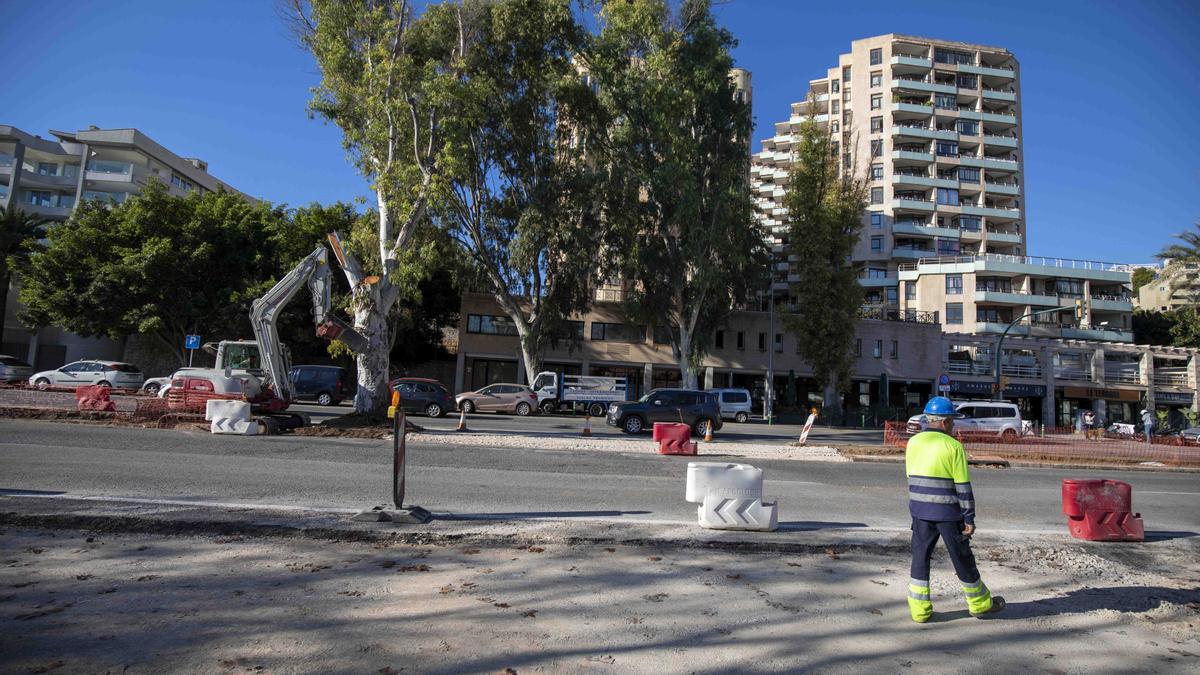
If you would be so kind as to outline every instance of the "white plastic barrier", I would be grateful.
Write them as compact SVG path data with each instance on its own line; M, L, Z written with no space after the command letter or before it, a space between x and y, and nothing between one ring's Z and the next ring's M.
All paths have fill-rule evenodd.
M206 404L206 410L205 419L211 422L210 433L215 434L256 435L260 432L259 422L250 418L250 404L244 401L224 400L208 400Z
M690 462L688 466L685 496L686 501L698 504L698 520L701 527L717 529L774 531L778 526L777 503L763 503L762 498L763 471L750 465L730 463Z

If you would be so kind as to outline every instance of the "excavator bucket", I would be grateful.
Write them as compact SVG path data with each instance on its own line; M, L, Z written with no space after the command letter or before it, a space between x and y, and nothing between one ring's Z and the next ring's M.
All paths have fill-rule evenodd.
M326 340L341 340L350 350L356 354L364 353L369 347L369 341L355 330L352 326L331 313L327 315L325 321L316 328L316 336Z

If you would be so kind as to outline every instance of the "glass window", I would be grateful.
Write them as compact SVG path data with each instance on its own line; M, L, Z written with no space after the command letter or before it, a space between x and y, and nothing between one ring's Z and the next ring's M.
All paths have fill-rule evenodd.
M851 91L849 86L846 86L843 91L842 100L845 102L851 102Z
M839 84L839 80L833 79L835 80L831 80L831 93L840 93Z
M835 134L840 131L840 124L836 120L830 123L830 127L831 133ZM836 154L836 152L832 154Z
M949 109L953 110L958 108L958 105L956 96L952 94L935 94L935 107L943 109Z
M872 237L870 244L872 252L882 252L883 248L883 237Z
M870 124L870 133L874 134L877 133L881 133L883 129L883 120L882 116L871 117Z
M745 350L745 335L744 331L738 331L736 335L736 348L739 350Z
M946 49L936 48L934 51L934 61L938 63L957 64L964 64L971 65L974 61L973 55L969 53Z
M873 357L878 359L882 357L883 345L883 341L880 339L874 341Z
M958 134L975 136L979 134L979 123L974 120L969 120L961 119L957 121L957 130Z
M897 340L892 340L891 343L890 358L898 358L899 349Z
M882 73L877 71L870 74L870 88L877 88L881 86L882 80Z
M960 182L980 183L980 169L973 167L958 167L957 178Z
M26 203L41 206L48 207L52 206L54 195L48 191L30 190L26 192Z
M882 204L884 199L884 189L880 186L871 188L870 196L871 204Z
M132 171L132 164L127 162L112 161L106 160L92 160L88 162L87 170L100 173L107 173L127 175Z
M871 180L882 180L884 173L884 166L877 164L871 166Z
M870 106L871 110L880 110L882 107L882 94L876 94L871 96L870 102Z
M782 353L782 334L777 332L774 336L774 348L777 353Z
M831 113L836 114L840 113L840 101L835 99L831 101Z
M58 175L58 165L54 163L39 162L37 166L37 172L39 175L50 176L54 176Z
M957 189L947 188L937 188L937 203L947 205L959 205L959 192Z
M879 268L868 268L866 278L871 279L883 279L887 278L887 270Z
M961 274L949 274L945 276L945 291L947 295L961 295L963 292L963 278Z
M882 156L883 148L883 142L881 139L871 140L871 158Z
M719 330L715 332L714 341L714 347L717 349L724 349L724 330Z
M503 316L477 315L472 314L468 316L468 323L467 332L471 333L495 335L518 335L517 330L515 325L509 317Z
M855 339L853 354L855 357L861 356L862 350L862 339Z
M981 218L977 216L961 215L957 220L960 230L978 232L981 226Z
M957 142L949 141L937 141L937 154L940 156L956 157L959 155L958 144Z
M842 82L848 82L851 77L851 66L846 66L842 68Z
M957 256L960 252L960 243L958 240L950 239L938 239L937 244L937 250L940 255Z
M905 289L905 300L916 300L916 291L917 289L916 282L910 281L904 283Z
M872 229L882 229L883 225L884 214L876 212L872 212L870 215L870 223Z
M645 341L645 326L614 323L592 322L591 329L591 339L598 341L641 343Z
M947 325L961 325L963 322L963 303L946 303L945 318Z
M977 77L972 74L958 74L956 77L956 83L959 88L972 89L977 89Z
M894 286L889 286L885 288L885 295L886 303L890 305L898 305L898 288Z
M882 48L875 48L870 50L870 65L880 65L882 62Z
M1001 323L1007 323L1011 321L1011 310L992 307L977 307L976 322Z
M758 335L758 348L761 352L766 350L766 333L760 332Z

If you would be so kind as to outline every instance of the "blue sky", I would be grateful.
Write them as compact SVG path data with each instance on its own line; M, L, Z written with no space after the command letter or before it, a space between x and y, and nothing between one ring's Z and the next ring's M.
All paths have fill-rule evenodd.
M770 135L772 122L786 118L790 103L804 98L808 80L821 75L856 38L892 32L999 45L1014 51L1022 66L1027 213L1031 254L1145 263L1175 234L1200 220L1200 136L1191 125L1200 121L1200 4L1186 1L1100 2L1006 0L1002 2L862 2L830 5L797 0L737 0L717 8L718 16L740 38L736 61L754 73L756 141ZM289 40L270 0L183 2L135 0L89 3L54 0L6 0L0 39L11 59L0 73L0 121L34 133L87 127L136 127L179 154L207 159L211 173L255 196L292 205L353 199L366 194L365 184L345 159L337 129L307 116L308 89L319 80L315 64Z

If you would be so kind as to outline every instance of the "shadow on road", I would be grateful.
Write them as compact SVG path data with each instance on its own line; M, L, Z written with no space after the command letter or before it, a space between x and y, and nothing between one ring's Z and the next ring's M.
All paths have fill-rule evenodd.
M481 520L493 521L567 518L614 517L629 515L646 515L653 512L650 511L591 510L593 511L546 511L524 512L474 513L435 513L434 517L438 520L464 521Z
M1189 531L1145 531L1145 542L1148 543L1200 536L1200 533Z
M47 491L20 489L0 488L0 496L41 496L62 495L67 493L61 491Z
M779 531L807 531L841 529L864 528L869 527L864 523L836 522L808 521L791 521L779 523Z
M1200 602L1200 588L1184 589L1175 589L1163 587L1129 587L1085 588L1072 591L1055 597L1023 602L1009 601L1002 612L988 616L985 620L998 621L1023 620L1034 618L1087 613L1092 611L1107 610L1129 613L1144 613L1158 608L1167 602L1182 606L1190 605ZM948 622L971 617L966 609L944 612L936 611L930 622L937 623ZM943 603L963 602L960 598L944 598Z

